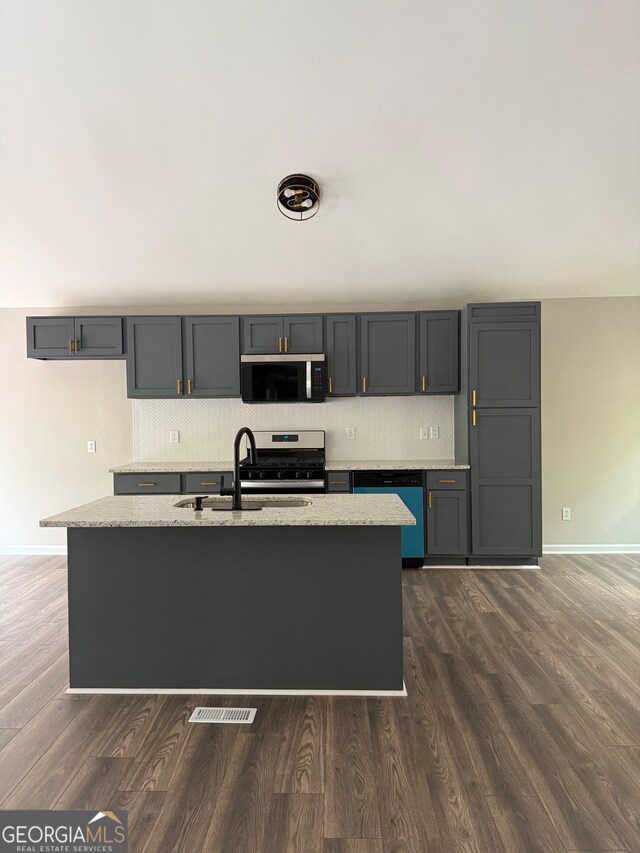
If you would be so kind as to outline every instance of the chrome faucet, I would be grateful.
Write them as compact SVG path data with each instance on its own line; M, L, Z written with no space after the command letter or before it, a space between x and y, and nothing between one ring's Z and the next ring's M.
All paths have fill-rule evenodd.
M242 510L240 478L239 468L240 466L240 446L242 438L246 435L249 443L249 464L254 465L257 460L257 450L254 435L251 429L247 427L242 427L237 433L234 442L234 476L233 487L230 489L224 488L224 477L221 478L220 495L232 495L233 499L230 509L234 511ZM249 507L256 510L259 507Z

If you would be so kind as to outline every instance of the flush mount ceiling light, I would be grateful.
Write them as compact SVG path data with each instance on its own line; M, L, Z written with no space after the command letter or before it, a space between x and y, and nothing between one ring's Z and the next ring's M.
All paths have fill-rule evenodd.
M283 179L278 185L277 196L277 202L278 208L283 215L294 220L304 220L312 218L317 212L319 208L320 190L315 180L307 175L299 174L292 174Z

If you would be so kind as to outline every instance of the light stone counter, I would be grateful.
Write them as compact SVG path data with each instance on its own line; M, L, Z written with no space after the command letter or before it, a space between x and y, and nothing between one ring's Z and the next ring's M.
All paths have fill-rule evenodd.
M466 470L470 468L469 464L457 463L450 459L446 460L428 459L405 459L401 460L335 460L326 463L326 471L374 470Z
M207 508L197 514L192 508L179 508L174 505L185 497L177 495L114 496L106 497L41 520L40 527L93 528L146 527L219 527L338 526L388 526L415 525L415 518L397 495L380 495L322 494L316 495L290 496L311 501L310 505L302 507L266 507L258 511L236 512L217 512ZM277 502L282 496L263 495L260 500Z
M406 460L337 460L327 461L325 468L329 471L368 470L465 470L470 468L469 464L457 463L450 459L408 459ZM193 473L212 471L228 471L233 470L233 462L216 460L166 462L155 460L143 460L110 469L112 473Z

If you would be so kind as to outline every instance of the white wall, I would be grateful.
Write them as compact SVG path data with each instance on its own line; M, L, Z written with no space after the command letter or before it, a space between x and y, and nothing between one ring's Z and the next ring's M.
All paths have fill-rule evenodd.
M132 405L126 397L125 363L121 361L56 362L26 359L26 310L0 309L0 362L3 366L3 386L0 398L0 548L35 546L46 548L65 545L66 530L38 528L38 519L113 492L108 468L132 457ZM98 452L91 456L86 450L87 439L96 439Z

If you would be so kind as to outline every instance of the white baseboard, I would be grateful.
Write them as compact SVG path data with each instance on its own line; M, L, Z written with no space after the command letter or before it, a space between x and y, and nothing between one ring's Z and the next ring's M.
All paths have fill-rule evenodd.
M36 556L57 555L67 555L67 545L0 545L0 556L13 556L32 555Z
M399 690L329 690L297 689L292 690L278 689L232 689L228 688L212 689L196 688L190 689L174 688L67 688L66 693L71 694L94 694L171 695L238 695L261 696L338 696L403 697L407 696L406 684L403 680L403 688Z
M543 554L640 554L640 544L574 544L556 545L551 544L543 546Z

